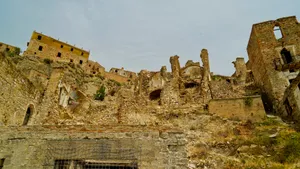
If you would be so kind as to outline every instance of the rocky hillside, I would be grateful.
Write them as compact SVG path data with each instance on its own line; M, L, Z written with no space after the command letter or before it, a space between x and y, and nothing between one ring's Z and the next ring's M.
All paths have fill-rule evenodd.
M188 142L186 148L189 160L188 168L193 169L200 168L211 169L233 169L246 168L250 169L271 168L300 168L300 142L300 135L294 128L292 124L286 124L279 118L275 116L269 116L260 122L242 121L234 118L228 119L209 113L205 104L201 104L195 101L189 101L186 96L184 103L172 106L166 105L161 105L159 100L151 100L146 96L137 94L135 88L135 82L120 83L106 78L100 74L94 75L86 74L81 67L73 64L53 62L52 61L33 57L12 56L1 56L2 62L2 72L1 77L5 77L9 83L5 83L2 87L13 88L9 85L13 83L21 86L27 82L27 87L24 91L35 89L36 93L40 93L36 102L36 106L42 105L48 106L50 111L43 115L44 108L37 109L40 113L34 117L39 120L35 124L48 125L112 125L150 126L153 128L161 126L176 128L183 130L186 134L186 138ZM237 88L233 89L230 84L226 83L226 79L212 79L214 80L211 84L216 91L214 96L220 98L227 96L232 96L232 92L237 96L245 95L245 92L235 92L242 91ZM69 100L68 104L65 108L57 103L61 96L60 90L56 89L58 84L69 86L71 91L75 92L75 97ZM103 99L96 99L95 95L103 85L105 89ZM191 93L189 98L194 98L194 94L199 93L197 88L188 88L185 93ZM249 88L249 91L256 92L256 88L249 85L242 88ZM20 82L12 80L16 77L24 79ZM47 93L51 88L53 84L53 93ZM60 72L56 76L52 75L56 72ZM14 72L20 72L18 76ZM57 79L56 83L51 82Z

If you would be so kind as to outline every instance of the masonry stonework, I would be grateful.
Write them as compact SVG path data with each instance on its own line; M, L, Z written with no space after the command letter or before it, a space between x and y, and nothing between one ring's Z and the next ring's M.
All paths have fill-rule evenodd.
M289 70L291 69L281 70L275 70L282 65L288 65L299 62L300 50L300 26L295 16L291 16L255 24L253 25L247 49L249 57L249 60L255 81L261 89L265 106L268 111L273 111L279 114L288 114L295 117L300 113L298 110L300 105L297 102L289 103L289 101L283 100L285 92L288 87L298 74L299 69ZM284 101L286 105L286 110L280 110L280 106ZM299 89L296 89L294 93L298 96ZM286 111L290 111L290 113L286 113Z
M28 42L27 46L28 46L26 50L23 55L26 56L38 56L38 57L51 59L55 61L56 61L79 64L84 66L87 62L89 57L90 52L68 44L40 33L34 31L31 37L30 42Z

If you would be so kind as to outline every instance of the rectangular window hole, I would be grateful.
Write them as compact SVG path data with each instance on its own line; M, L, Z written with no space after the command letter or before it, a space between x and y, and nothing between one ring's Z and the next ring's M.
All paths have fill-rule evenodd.
M83 52L82 51L81 56L83 56Z
M61 57L61 53L59 52L58 51L57 57Z
M70 59L70 63L73 63L73 59Z
M41 46L40 45L38 50L41 51L43 50L43 47Z
M73 48L71 48L71 51L73 51Z
M6 48L7 53L9 51L11 50L8 48Z
M65 46L61 45L61 49L62 48Z
M2 46L1 42L0 44L0 48Z
M84 62L81 60L80 59L79 64L82 64Z
M29 46L29 42L27 42L27 46Z
M42 38L42 36L40 35L38 35L38 40L41 40Z

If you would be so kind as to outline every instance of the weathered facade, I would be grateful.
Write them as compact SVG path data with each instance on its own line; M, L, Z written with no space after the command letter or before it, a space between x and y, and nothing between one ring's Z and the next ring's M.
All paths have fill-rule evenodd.
M0 52L11 52L18 55L19 53L20 55L20 48L7 44L0 42Z
M69 63L73 63L81 65L85 65L87 63L90 53L90 52L79 48L56 39L38 32L34 31L31 37L30 42L27 43L27 48L23 55L26 56L38 56L38 57L51 59L55 61L65 62Z
M299 120L300 108L300 93L299 88L294 88L294 92L290 92L289 96L285 97L286 91L298 74L299 72L299 68L291 69L282 69L282 67L287 67L300 61L300 26L295 16L292 16L264 22L253 25L247 49L249 57L250 66L255 80L257 84L261 89L265 106L268 111L273 111L284 116L288 116L297 120ZM285 109L280 109L281 105L285 105Z
M84 67L85 72L91 74L99 74L97 73L104 75L105 71L105 70L106 69L97 62L93 62L95 61L88 60Z
M184 132L175 129L159 128L154 129L137 126L51 126L31 126L27 127L6 127L0 128L1 135L0 142L0 159L3 159L3 164L4 168L15 169L21 168L26 169L40 168L41 169L55 169L66 168L70 169L87 168L93 168L97 169L104 168L110 168L147 169L152 168L165 169L170 168L179 169L183 169L187 168L187 159L185 147L186 142Z
M137 78L137 74L134 72L126 70L124 70L123 66L121 69L117 68L111 68L109 72L110 73L119 75L125 77L129 79L133 79L133 80Z

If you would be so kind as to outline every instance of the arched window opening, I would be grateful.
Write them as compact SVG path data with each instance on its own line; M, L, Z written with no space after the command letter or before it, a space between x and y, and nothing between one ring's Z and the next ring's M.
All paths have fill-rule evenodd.
M161 89L157 89L157 90L152 91L149 96L149 99L152 100L156 100L160 99Z
M290 52L291 51L289 51L285 48L283 48L280 53L284 62L284 64L288 64L292 62L292 56Z
M32 104L28 106L24 119L23 124L23 126L28 124L30 120L30 118L31 118L34 111L34 107Z
M281 30L279 26L275 26L273 32L274 30L274 34L277 40L281 39L282 38L282 34Z

